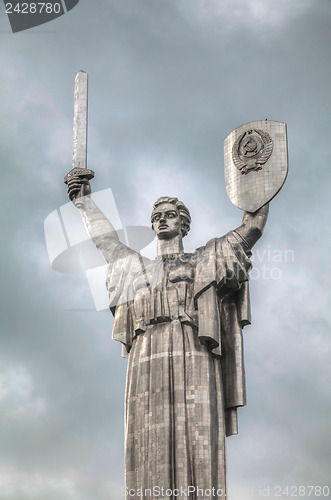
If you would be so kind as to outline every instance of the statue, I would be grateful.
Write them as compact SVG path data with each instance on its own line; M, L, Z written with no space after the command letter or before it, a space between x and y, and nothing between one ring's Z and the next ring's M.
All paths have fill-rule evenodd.
M90 237L102 253L109 266L107 282L114 317L113 338L123 343L128 359L125 405L125 454L126 488L136 491L158 487L173 491L181 488L198 487L205 491L214 487L225 496L226 486L225 437L237 433L237 408L246 404L241 327L249 322L249 307L247 285L247 274L250 268L250 250L262 234L267 219L268 207L264 207L253 214L245 213L243 224L223 237L214 239L191 254L184 253L182 240L190 228L190 214L184 204L175 198L163 197L154 204L151 220L158 239L158 255L155 261L144 259L120 242L114 229L89 196L89 183L74 177L68 183L68 192L71 199L85 186L85 196L80 209Z
M192 253L184 253L183 239L190 229L191 218L188 208L175 197L162 196L154 204L151 215L151 223L157 237L158 250L156 260L149 260L121 243L114 228L90 197L91 190L89 181L79 169L66 177L69 197L79 208L90 237L107 262L108 268L106 283L110 299L110 308L114 316L113 338L122 343L124 356L128 358L125 404L125 464L126 494L133 498L166 498L186 497L192 499L215 497L227 498L225 437L238 433L237 408L246 404L245 376L244 370L242 328L250 322L248 275L251 268L250 258L252 248L262 235L268 216L268 203L260 200L261 206L253 211L246 211L241 225L224 236L212 239ZM232 139L232 168L238 169L238 180L259 174L262 169L268 175L265 147L271 152L270 139L258 129L252 128Z

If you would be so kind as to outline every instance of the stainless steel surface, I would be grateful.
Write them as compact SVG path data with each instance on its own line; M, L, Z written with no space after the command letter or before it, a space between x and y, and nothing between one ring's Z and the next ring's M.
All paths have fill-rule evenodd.
M224 151L225 183L227 192L231 202L239 208L251 212L255 212L269 201L279 192L285 181L288 172L287 139L286 123L268 120L250 122L240 126L230 133L224 140Z
M76 75L75 79L74 94L74 109L73 132L73 149L72 168L70 172L65 176L64 181L67 185L69 180L74 177L78 177L85 180L91 180L94 176L94 172L87 168L87 137L88 115L88 75L83 71L79 71ZM72 199L81 198L84 194L84 186L82 186L79 192L72 197ZM80 202L77 206L82 206ZM69 190L70 188L70 181L69 183Z
M75 77L74 98L74 112L73 135L73 149L72 168L87 168L87 134L88 112L88 75L83 71L79 71Z

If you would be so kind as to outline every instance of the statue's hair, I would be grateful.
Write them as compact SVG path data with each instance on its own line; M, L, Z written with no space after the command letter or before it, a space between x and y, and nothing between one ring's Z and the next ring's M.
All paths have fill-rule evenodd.
M153 216L154 212L159 205L163 203L170 203L175 205L178 211L181 218L181 227L182 237L186 236L190 230L191 218L190 213L188 209L183 202L179 201L176 197L171 197L165 196L160 198L153 204L153 210L151 216L151 223Z

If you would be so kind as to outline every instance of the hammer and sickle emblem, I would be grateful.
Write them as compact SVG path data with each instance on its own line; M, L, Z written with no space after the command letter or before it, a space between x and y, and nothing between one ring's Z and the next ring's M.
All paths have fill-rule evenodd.
M233 146L232 153L233 162L243 175L245 175L254 170L255 171L261 170L263 165L267 162L271 155L273 150L273 143L272 139L268 133L259 129L255 129L253 130L249 130L242 134L240 136L235 142Z

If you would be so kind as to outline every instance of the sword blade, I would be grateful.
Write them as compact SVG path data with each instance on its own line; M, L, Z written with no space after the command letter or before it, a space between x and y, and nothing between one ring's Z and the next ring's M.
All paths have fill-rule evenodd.
M73 151L72 168L87 168L87 135L88 113L88 75L83 71L79 71L75 77L74 98L74 111L73 134Z

